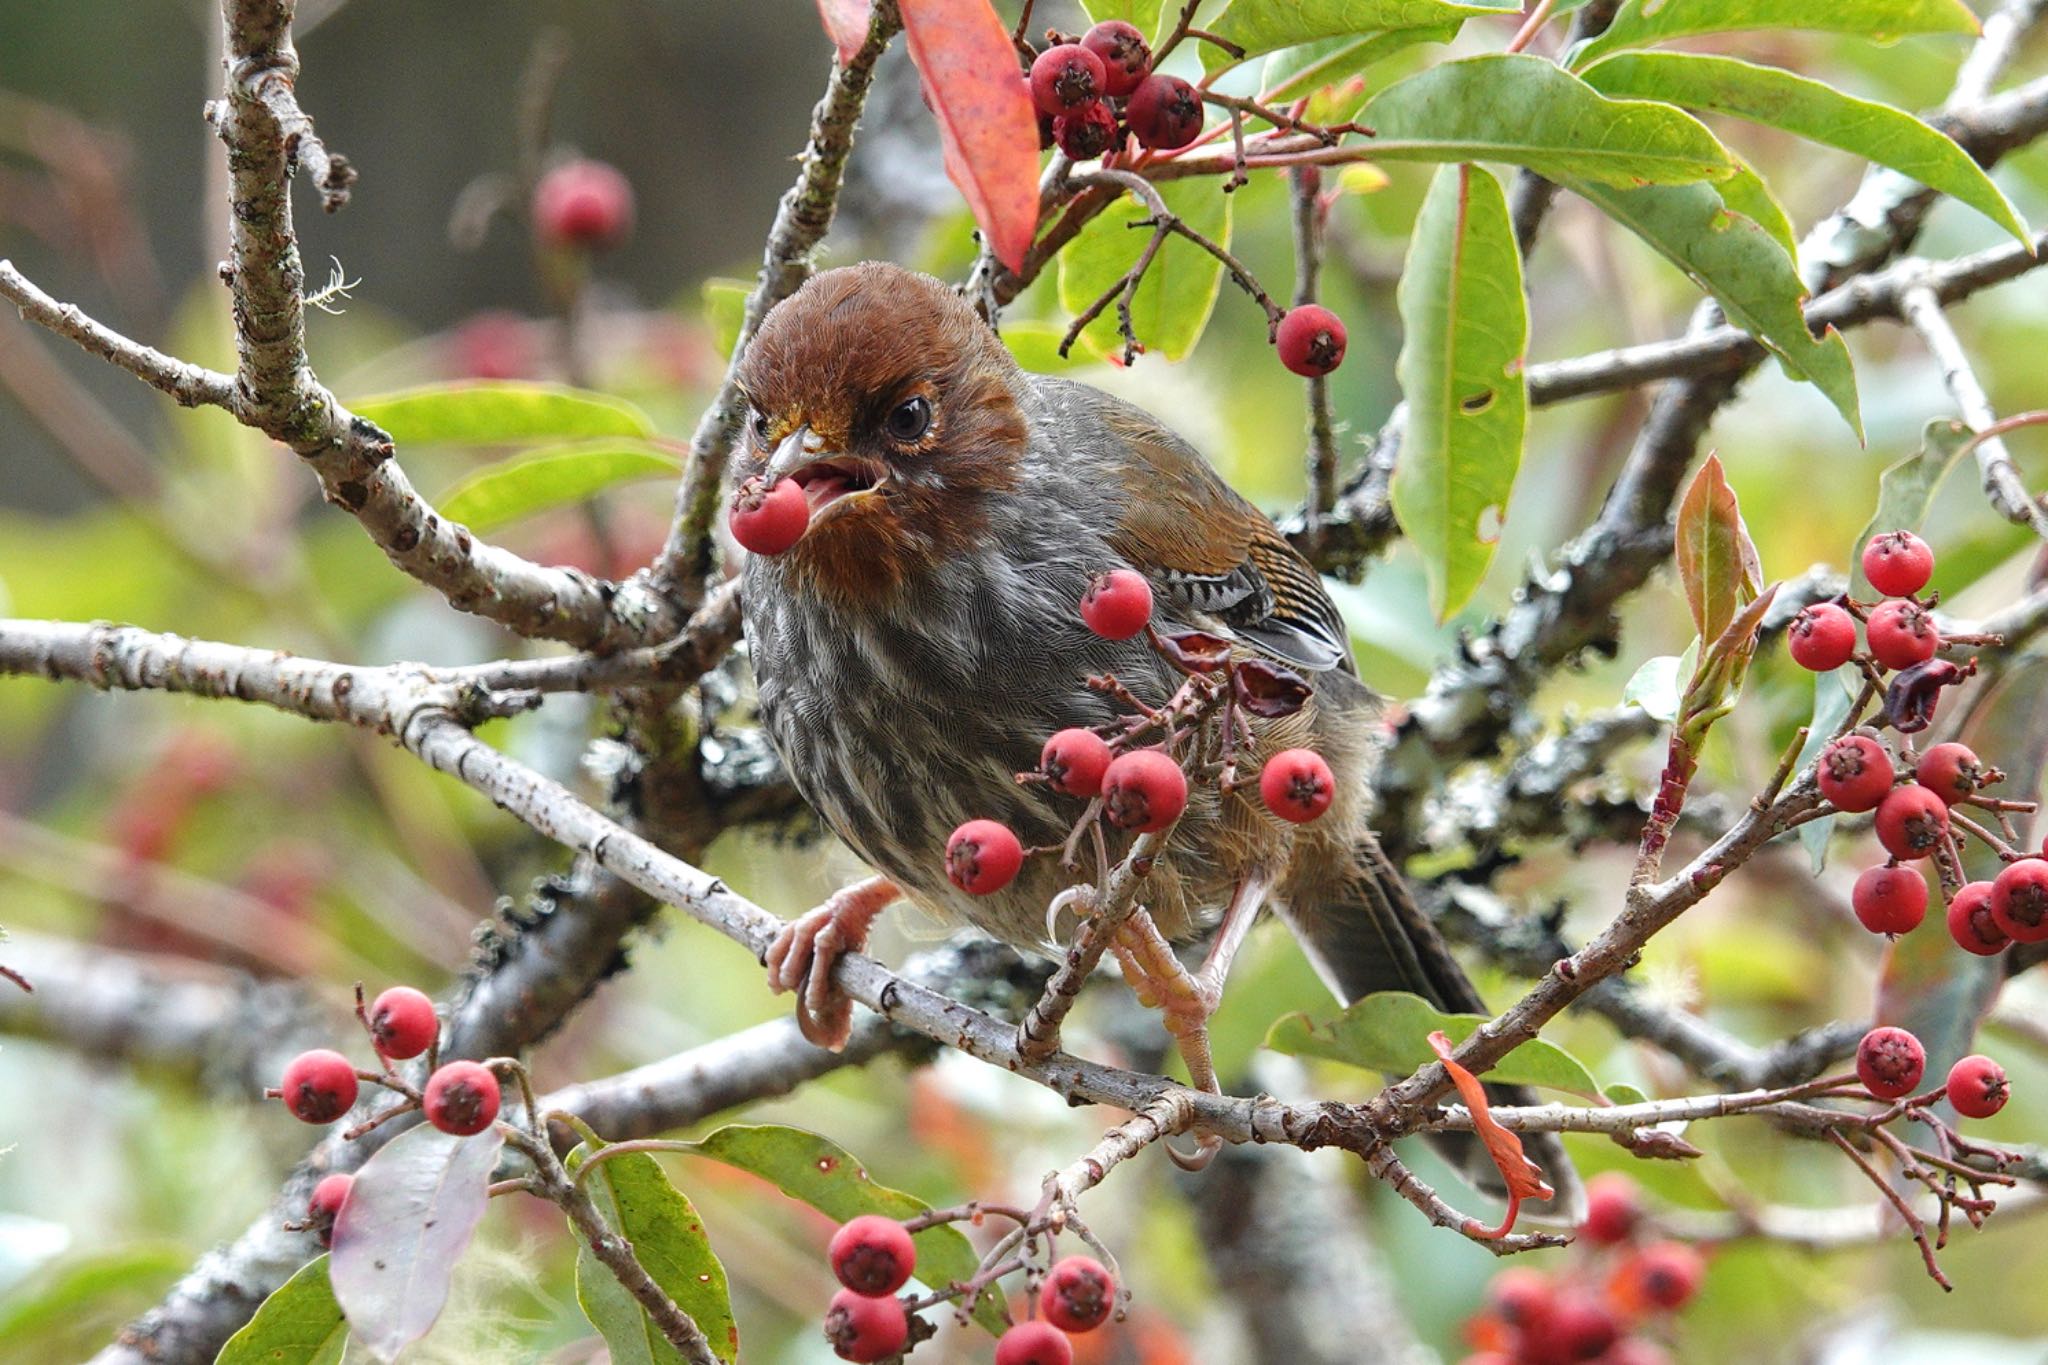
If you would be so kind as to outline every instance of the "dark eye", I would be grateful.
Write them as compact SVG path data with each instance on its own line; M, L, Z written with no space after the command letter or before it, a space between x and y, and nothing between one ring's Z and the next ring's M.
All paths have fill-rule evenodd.
M914 396L897 405L889 414L886 423L887 433L892 440L907 443L921 439L930 426L932 412L930 402L922 396Z
M771 433L769 417L763 412L757 411L752 415L751 424L753 433L756 440L761 446L766 447L769 442Z

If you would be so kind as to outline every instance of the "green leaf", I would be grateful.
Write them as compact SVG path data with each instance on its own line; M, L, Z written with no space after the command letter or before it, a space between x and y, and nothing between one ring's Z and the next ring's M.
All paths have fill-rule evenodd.
M484 533L535 513L586 499L616 484L639 479L675 476L683 463L675 455L644 442L602 440L526 451L472 471L444 492L437 504L443 517Z
M1066 357L1060 357L1058 348L1067 329L1064 325L1025 320L1003 322L1000 338L1022 368L1036 373L1053 373L1073 369L1092 362L1092 356L1071 353Z
M1750 333L1776 355L1788 375L1815 384L1862 439L1863 434L1853 368L1845 342L1832 328L1818 340L1808 331L1801 308L1806 292L1792 258L1772 235L1752 220L1727 208L1712 185L1649 186L1626 190L1567 176L1564 183L1641 237L1715 297L1731 321Z
M1288 1014L1274 1023L1266 1039L1266 1047L1288 1055L1317 1057L1391 1075L1405 1075L1436 1059L1426 1040L1431 1031L1442 1030L1455 1046L1486 1021L1485 1015L1445 1014L1414 993L1389 991L1364 996L1327 1023L1314 1023L1305 1013ZM1483 1076L1489 1082L1527 1084L1597 1098L1601 1090L1587 1069L1575 1056L1538 1037L1518 1046Z
M1611 100L1545 59L1523 54L1499 54L1443 63L1388 86L1365 105L1358 118L1378 132L1369 146L1373 160L1502 161L1524 166L1550 178L1587 180L1620 187L1700 181L1732 175L1736 163L1701 122L1671 105L1640 100Z
M841 1222L869 1212L901 1220L929 1210L930 1206L914 1196L873 1182L865 1169L841 1147L816 1134L782 1125L732 1125L721 1128L689 1146L691 1151L763 1177L786 1193ZM946 1223L912 1234L917 1253L917 1279L937 1289L969 1278L979 1266L979 1254L956 1227ZM983 1296L974 1319L997 1336L1005 1329L1001 1305L993 1297Z
M1869 600L1881 597L1870 584L1861 567L1861 548L1878 532L1897 530L1917 531L1923 523L1935 492L1954 466L1973 432L1966 424L1951 418L1936 418L1926 423L1920 451L1886 468L1880 478L1878 502L1874 514L1849 549L1851 595Z
M1121 20L1130 23L1145 36L1149 44L1156 44L1160 37L1162 0L1082 0L1082 7L1091 21Z
M1681 747L1696 756L1712 726L1732 709L1743 688L1766 613L1781 585L1773 582L1737 612L1710 645L1704 648L1681 703L1673 755Z
M157 1297L160 1286L167 1286L191 1266L191 1250L181 1245L152 1241L120 1245L67 1258L37 1273L28 1288L11 1288L0 1308L0 1343L19 1343L56 1332L103 1309L104 1301L141 1289L146 1302Z
M377 424L401 444L448 444L486 445L599 437L652 437L657 433L651 419L634 405L608 395L561 385L487 381L462 381L373 396L348 405L355 414Z
M628 1241L644 1270L702 1330L712 1351L721 1361L734 1361L739 1354L739 1332L731 1310L726 1272L710 1245L702 1223L690 1201L675 1188L652 1156L637 1153L605 1159L583 1182L606 1221ZM684 1359L639 1304L587 1245L579 1245L576 1276L578 1302L606 1340L613 1365L667 1365ZM581 1164L582 1147L568 1161L572 1171Z
M1397 296L1405 333L1396 372L1408 411L1391 492L1394 510L1408 538L1422 553L1433 610L1441 621L1468 602L1492 558L1521 456L1528 412L1523 368L1529 333L1519 255L1504 194L1493 176L1477 166L1445 166L1437 172L1418 216Z
M1192 243L1176 236L1163 245L1133 297L1131 313L1135 333L1143 346L1172 360L1182 360L1195 346L1213 310L1223 275L1222 262ZM1058 292L1062 307L1076 316L1116 283L1137 261L1151 235L1149 230L1130 226L1150 217L1149 209L1127 196L1100 214L1059 257ZM1185 179L1158 186L1169 208L1189 225L1227 248L1232 228L1231 199L1212 181ZM1121 355L1123 344L1114 302L1082 332L1081 343L1096 356Z
M746 305L753 286L751 281L726 278L712 278L704 281L701 287L704 321L711 333L713 342L719 356L729 360L736 345L744 320Z
M1589 84L1609 95L1665 100L1686 108L1707 110L1774 127L1889 167L1974 208L2023 242L2030 241L2027 227L2008 200L1977 163L1950 138L1918 118L1890 106L1855 98L1814 79L1728 57L1693 53L1655 52L1623 54L1605 60L1582 73Z
M1520 6L1509 3L1456 3L1452 0L1234 0L1210 26L1210 31L1244 49L1247 57L1322 39L1375 35L1388 30L1457 28L1467 17L1515 15ZM1233 65L1236 59L1212 44L1202 44L1204 65L1211 72Z
M1830 674L1816 675L1814 711L1808 725L1808 735L1796 760L1795 771L1803 770L1811 764L1848 716L1864 679L1851 663ZM1838 816L1830 814L1802 824L1799 829L1800 841L1808 854L1813 874L1818 877L1825 869L1829 844Z
M1604 1097L1613 1105L1619 1107L1646 1103L1649 1099L1642 1091L1628 1084L1616 1082L1604 1086Z
M1716 641L1742 605L1754 600L1761 588L1762 576L1759 554L1740 513L1737 499L1717 455L1709 455L1686 489L1678 509L1675 530L1675 559L1694 622L1701 639Z
M265 1299L251 1320L227 1341L216 1358L215 1365L339 1365L348 1339L348 1328L332 1289L328 1272L329 1258L323 1255L308 1263Z
M1625 0L1605 31L1566 54L1573 69L1584 67L1608 52L1627 47L1639 47L1689 35L1769 29L1794 29L1866 35L1881 42L1908 35L1938 33L1975 34L1980 30L1973 14L1960 0Z
M1282 49L1267 57L1261 73L1261 101L1268 104L1292 99L1349 78L1397 52L1421 43L1447 43L1457 35L1463 20L1454 20L1440 25L1326 39Z
M1681 678L1690 678L1690 668L1684 668L1681 656L1663 655L1649 658L1641 664L1626 684L1621 699L1621 705L1639 705L1654 719L1667 724L1677 720L1681 695Z
M1797 237L1783 206L1754 169L1738 159L1736 174L1714 184L1726 207L1756 222L1796 261L1798 251Z

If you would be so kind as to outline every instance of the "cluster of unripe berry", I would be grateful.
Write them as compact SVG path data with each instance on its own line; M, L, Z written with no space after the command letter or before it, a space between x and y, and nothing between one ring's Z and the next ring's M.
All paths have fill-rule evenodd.
M1912 1032L1892 1025L1871 1029L1860 1042L1856 1056L1856 1076L1875 1097L1887 1100L1900 1100L1914 1094L1924 1078L1926 1059L1923 1045ZM1930 1092L1929 1099L1944 1095L1960 1116L1976 1119L1990 1118L2005 1106L2011 1089L2001 1066L1984 1055L1972 1054L1953 1064L1940 1092Z
M1467 1339L1477 1350L1462 1365L1570 1365L1597 1360L1602 1365L1669 1365L1669 1353L1643 1332L1692 1301L1705 1277L1705 1263L1700 1253L1686 1243L1656 1238L1638 1185L1626 1175L1612 1171L1593 1178L1587 1186L1587 1215L1575 1245L1581 1249L1563 1271L1551 1273L1515 1266L1493 1277L1482 1308L1466 1324Z
M358 1011L384 1072L361 1071L344 1054L331 1049L313 1049L299 1054L285 1067L280 1086L265 1093L282 1101L288 1112L305 1123L325 1125L340 1119L354 1107L364 1082L412 1093L389 1067L392 1061L408 1060L438 1049L440 1024L431 998L410 986L388 988L365 1010L358 995ZM427 1083L415 1096L428 1124L456 1137L473 1135L491 1127L501 1108L501 1087L495 1074L479 1062L460 1060L431 1066ZM324 1177L312 1194L309 1226L318 1231L324 1246L353 1178L343 1173Z
M1036 772L1019 775L1019 781L1042 782L1063 795L1100 803L1101 816L1118 829L1140 834L1168 830L1187 808L1190 790L1187 770L1162 747L1123 747L1129 727L1119 721L1096 729L1070 728L1058 731L1045 742ZM1027 853L1015 832L996 820L975 818L959 826L947 841L946 868L950 881L972 895L987 895L1004 889L1019 873ZM1312 749L1298 748L1275 753L1262 765L1257 785L1268 812L1293 824L1320 818L1335 798L1335 778L1326 761ZM1119 568L1094 578L1079 604L1080 618L1092 632L1107 639L1124 641L1151 630L1152 590L1142 574ZM1197 633L1174 637L1150 634L1155 648L1189 675L1253 666L1229 663L1227 642ZM1100 731L1124 731L1106 738Z
M830 1241L828 1255L833 1272L843 1287L832 1299L824 1321L824 1335L840 1359L857 1362L882 1361L901 1352L910 1341L912 1309L896 1296L915 1271L917 1250L905 1224L879 1215L862 1215L842 1225ZM1070 1256L1055 1262L1044 1276L1036 1298L1037 1317L1009 1326L997 1343L995 1365L1071 1365L1074 1354L1067 1335L1092 1331L1108 1320L1115 1306L1116 1288L1112 1274L1092 1257Z

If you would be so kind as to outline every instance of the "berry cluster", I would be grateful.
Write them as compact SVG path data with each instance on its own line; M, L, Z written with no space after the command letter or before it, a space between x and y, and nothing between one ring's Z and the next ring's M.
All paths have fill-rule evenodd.
M1885 1100L1902 1100L1914 1095L1924 1077L1926 1060L1924 1047L1913 1033L1900 1027L1883 1026L1870 1030L1860 1042L1855 1061L1857 1078L1873 1096ZM1942 1086L1907 1102L1911 1108L1945 1097L1960 1116L1975 1119L1989 1118L2003 1108L2009 1096L2009 1085L2002 1067L1984 1055L1970 1055L1953 1064Z
M917 1256L911 1230L958 1219L980 1222L982 1211L971 1205L959 1210L924 1215L909 1225L878 1215L862 1215L839 1227L828 1245L828 1258L842 1289L832 1298L824 1322L824 1336L842 1360L873 1363L897 1355L912 1343L917 1311L957 1298L963 1316L998 1275L921 1299L903 1300L896 1297L915 1271ZM1071 1365L1074 1352L1068 1336L1092 1331L1110 1319L1117 1300L1115 1277L1099 1262L1087 1256L1067 1256L1052 1264L1041 1277L1035 1301L1038 1316L1012 1325L997 1341L995 1365Z
M1693 1299L1703 1282L1706 1266L1701 1254L1685 1243L1656 1238L1638 1186L1628 1176L1609 1171L1587 1183L1588 1213L1575 1246L1581 1249L1563 1270L1553 1274L1522 1267L1506 1269L1491 1280L1483 1306L1466 1324L1467 1339L1476 1349L1463 1365L1567 1365L1595 1360L1602 1365L1657 1365L1671 1358L1650 1335Z
M1151 624L1153 597L1145 577L1129 569L1115 569L1093 579L1079 605L1080 618L1092 632L1110 640L1128 640L1144 634L1153 648L1185 677L1182 686L1163 707L1150 707L1111 676L1090 677L1088 687L1114 697L1136 713L1095 727L1061 729L1046 740L1036 771L1016 775L1019 783L1039 783L1089 804L1070 838L1061 845L1027 850L1013 830L992 819L973 819L959 826L948 840L944 861L949 880L972 895L989 895L1011 884L1028 856L1059 851L1069 867L1082 832L1098 818L1123 831L1144 835L1169 830L1187 808L1192 783L1210 783L1225 797L1246 783L1237 773L1238 745L1250 732L1249 717L1278 718L1299 712L1312 694L1305 680L1288 670L1257 659L1233 658L1229 640L1197 631L1162 635ZM1257 788L1268 813L1297 825L1320 817L1334 801L1337 782L1327 762L1313 750L1296 748L1270 755L1259 770Z
M391 986L366 1007L358 986L356 1012L382 1067L380 1071L360 1070L341 1052L323 1048L305 1051L288 1062L279 1087L265 1091L295 1117L308 1124L330 1124L354 1108L364 1081L396 1092L403 1101L346 1133L351 1138L397 1115L419 1108L430 1125L450 1135L467 1136L485 1131L498 1118L502 1092L497 1076L481 1063L465 1060L438 1063L440 1024L432 999L410 986ZM336 1173L321 1180L312 1194L308 1221L298 1226L318 1231L325 1246L354 1177ZM392 1062L408 1060L426 1054L429 1076L423 1088L415 1088L395 1071Z
M1151 151L1176 151L1191 145L1203 132L1202 94L1180 77L1152 73L1150 50L1141 32L1129 23L1111 19L1097 24L1077 39L1050 32L1051 44L1032 60L1028 77L1032 100L1040 118L1041 146L1057 146L1074 161L1092 160L1121 147L1125 133Z

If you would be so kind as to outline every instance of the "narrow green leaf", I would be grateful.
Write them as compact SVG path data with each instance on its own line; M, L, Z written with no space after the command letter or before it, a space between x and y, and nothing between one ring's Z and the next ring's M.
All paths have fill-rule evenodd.
M348 1339L348 1328L330 1284L326 1254L308 1263L265 1299L253 1317L227 1341L215 1359L215 1365L339 1365Z
M1453 20L1441 25L1326 39L1282 49L1267 57L1261 73L1261 101L1268 103L1287 101L1354 76L1397 52L1421 43L1447 43L1457 35L1463 20Z
M1148 43L1156 43L1161 37L1162 0L1082 0L1082 7L1091 21L1121 20L1131 24L1146 36Z
M1528 411L1523 364L1529 335L1520 261L1504 193L1492 175L1477 166L1446 166L1437 172L1417 219L1397 298L1405 332L1396 372L1408 409L1392 490L1394 511L1426 566L1432 607L1441 621L1468 602L1492 558L1522 453Z
M704 1226L689 1200L672 1184L653 1157L638 1153L609 1158L596 1167L584 1183L607 1223L631 1243L634 1254L648 1274L701 1329L713 1353L722 1361L734 1361L739 1354L739 1332L732 1313L726 1272L711 1247ZM613 1365L665 1365L685 1359L588 1245L579 1245L576 1275L577 1297L587 1316L605 1338ZM581 1148L570 1159L571 1170L580 1164Z
M1392 30L1454 28L1469 17L1515 15L1520 6L1502 1L1458 4L1455 0L1233 0L1209 28L1212 32L1244 49L1249 57L1325 38L1349 38ZM1202 44L1204 65L1212 72L1235 64L1227 52L1211 44Z
M1283 1016L1269 1030L1265 1046L1283 1054L1316 1057L1393 1075L1407 1074L1436 1059L1426 1040L1431 1031L1442 1030L1456 1045L1487 1020L1484 1015L1444 1014L1417 994L1390 991L1374 993L1356 1001L1328 1023L1314 1023L1304 1012ZM1601 1090L1586 1067L1574 1055L1538 1037L1518 1046L1483 1076L1486 1081L1534 1085L1595 1098Z
M689 1146L691 1151L763 1177L789 1195L842 1222L868 1212L905 1220L931 1207L912 1195L876 1183L849 1152L819 1135L781 1125L735 1125L724 1126ZM918 1280L935 1289L968 1279L978 1267L979 1256L963 1234L951 1225L937 1225L914 1234ZM975 1320L995 1335L1005 1329L1001 1305L985 1296L975 1312Z
M1762 585L1760 557L1740 513L1738 501L1717 455L1708 456L1683 494L1676 517L1675 559L1697 632L1704 640L1717 641L1742 605L1754 600Z
M1736 163L1701 122L1669 104L1636 100L1611 100L1545 59L1523 54L1496 54L1443 63L1388 86L1365 105L1359 119L1377 131L1369 147L1374 160L1503 161L1526 167L1553 179L1571 178L1621 187L1692 182L1732 175Z
M1861 548L1877 533L1895 530L1920 530L1936 490L1956 464L1963 447L1974 433L1966 424L1952 418L1936 418L1925 424L1920 451L1886 468L1881 475L1877 508L1849 549L1850 594L1869 600L1883 596L1873 589L1861 568Z
M1172 361L1184 358L1198 341L1213 310L1224 272L1220 261L1192 243L1176 236L1165 243L1148 270L1132 301L1131 317L1139 342ZM1102 212L1059 257L1058 292L1062 307L1076 316L1134 266L1151 236L1149 230L1130 226L1150 217L1148 208L1127 196ZM1159 186L1168 207L1192 227L1228 247L1232 225L1231 196L1221 193L1213 181L1184 179ZM1096 356L1121 355L1123 346L1116 306L1112 304L1083 331L1080 343Z
M2031 240L2024 221L1979 165L1949 137L1912 115L1886 105L1855 98L1814 79L1729 57L1692 53L1654 52L1622 54L1606 59L1582 73L1590 85L1610 95L1665 100L1687 108L1717 112L1783 130L1892 168L1977 210L2025 243Z
M1806 293L1792 258L1774 237L1752 220L1727 208L1712 185L1648 186L1628 191L1567 176L1563 182L1641 237L1716 298L1732 322L1748 331L1777 356L1789 376L1814 383L1861 438L1863 434L1853 368L1845 342L1833 329L1817 340L1809 332L1801 309Z
M1698 34L1773 29L1791 29L1860 34L1881 42L1916 34L1973 34L1980 31L1975 17L1961 0L1625 0L1604 33L1577 46L1567 57L1574 70L1589 65L1607 52Z
M701 287L704 322L710 330L715 349L722 359L730 359L744 322L746 303L753 286L751 281L726 278L712 278L704 281Z
M1783 206L1754 169L1739 160L1736 174L1714 184L1727 208L1758 223L1785 251L1790 258L1797 259L1798 246L1796 234Z
M650 418L634 405L605 394L558 385L488 381L460 381L368 397L348 405L355 414L377 424L402 444L453 444L486 445L608 436L649 438L657 434Z
M633 480L675 476L682 466L679 457L650 444L634 441L602 440L524 451L471 472L445 491L437 504L444 517L484 533L541 511L586 499L616 484Z

